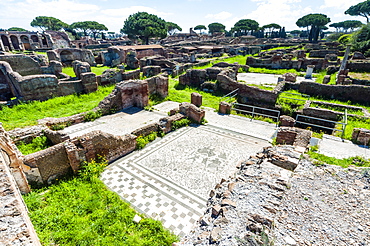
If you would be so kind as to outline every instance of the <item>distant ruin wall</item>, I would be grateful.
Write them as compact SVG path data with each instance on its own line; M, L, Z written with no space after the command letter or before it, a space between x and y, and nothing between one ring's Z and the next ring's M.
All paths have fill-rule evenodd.
M40 64L29 56L18 54L20 55L0 55L0 61L4 61L8 63L12 68L12 69L20 74L20 75L25 76L29 75L42 74Z
M278 92L274 91L269 91L258 88L257 87L249 86L246 84L237 82L226 75L222 73L217 76L217 80L219 83L219 87L229 92L238 89L238 97L242 99L243 103L254 101L262 102L270 104L275 104L276 101L278 97Z
M299 90L300 93L307 94L313 96L321 96L330 99L334 98L339 100L346 101L350 100L351 102L358 103L368 103L370 96L370 86L352 85L331 85L321 84L313 82L304 81L300 83Z

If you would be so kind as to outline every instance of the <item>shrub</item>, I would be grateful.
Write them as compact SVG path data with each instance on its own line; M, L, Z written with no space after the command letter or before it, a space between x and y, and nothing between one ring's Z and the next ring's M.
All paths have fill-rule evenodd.
M148 135L146 136L141 136L137 137L136 142L137 140L136 149L140 150L138 149L143 149L148 143L153 141L157 138L158 134L158 132L153 132ZM162 132L163 134L163 131Z
M108 162L106 158L102 156L98 156L98 158L89 162L83 162L79 171L78 172L79 177L83 179L84 180L90 180L90 181L95 178L98 178L101 173L102 173L104 169L108 164Z

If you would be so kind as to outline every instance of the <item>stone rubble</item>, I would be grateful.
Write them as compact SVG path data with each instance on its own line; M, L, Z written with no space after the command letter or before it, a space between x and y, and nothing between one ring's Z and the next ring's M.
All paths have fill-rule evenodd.
M193 229L178 245L368 245L370 241L370 224L368 218L370 203L368 197L370 193L370 173L368 169L352 167L346 169L336 166L327 165L323 166L315 166L307 159L302 159L301 154L295 151L293 146L286 146L270 147L266 148L261 152L238 165L238 171L227 179L223 179L210 193L206 210ZM293 159L298 164L294 171L290 171L272 164L274 157L281 155Z

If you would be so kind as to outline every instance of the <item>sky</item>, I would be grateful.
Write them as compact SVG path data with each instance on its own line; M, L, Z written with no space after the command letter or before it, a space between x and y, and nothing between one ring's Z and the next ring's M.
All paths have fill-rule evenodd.
M285 27L287 31L299 29L295 24L298 19L306 14L315 13L320 13L325 14L331 19L331 23L347 20L359 20L365 23L365 18L346 15L344 13L349 7L363 1L359 0L311 0L309 1L297 0L186 0L177 1L171 0L119 0L26 0L0 0L0 28L21 27L28 30L38 30L30 26L31 21L38 16L49 16L57 18L68 24L80 21L96 21L107 26L110 32L119 32L128 16L138 12L147 12L158 16L167 21L173 22L179 25L183 30L182 32L189 32L189 29L198 25L203 25L208 26L209 23L218 22L224 24L228 31L239 19L252 19L257 21L261 26L272 23L276 23Z

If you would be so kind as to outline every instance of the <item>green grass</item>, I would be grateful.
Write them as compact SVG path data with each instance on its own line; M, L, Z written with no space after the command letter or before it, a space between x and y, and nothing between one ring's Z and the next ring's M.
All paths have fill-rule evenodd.
M326 75L327 75L325 70L322 70L312 76L316 78L316 83L321 83L322 85L324 77ZM331 75L330 82L327 84L331 85L335 85L336 83L336 77L337 73L335 73Z
M164 229L160 222L147 218L143 215L139 214L143 219L138 223L133 222L133 218L137 212L127 203L121 200L117 194L107 189L103 182L99 180L98 176L106 165L106 161L93 161L83 167L78 176L73 177L68 180L61 181L45 189L36 189L24 197L25 202L28 208L30 217L42 244L45 245L86 246L93 245L97 246L124 245L155 245L159 246L170 245L177 240L177 237Z
M202 104L203 106L213 108L217 110L219 105L220 99L223 95L223 94L217 92L213 93L205 92L198 89L196 89L180 85L177 79L170 78L169 81L169 96L165 99L169 101L180 102L190 102L191 100L191 94L192 92L196 92L202 95Z
M310 107L316 107L331 110L340 112L344 113L345 112L345 108L340 107L336 106L322 104L312 103L311 102ZM363 114L362 110L348 109L347 108L347 113L349 114L353 114L361 116L364 116L364 112Z
M221 62L234 63L236 62L242 65L245 65L248 56L253 56L251 55L238 55L240 56L236 56L222 59L218 58L210 61L211 62L207 65L201 66L194 66L193 69L205 69L211 67L215 64Z
M95 67L91 66L91 72L95 73L97 76L101 75L104 71L108 69L113 69L107 66L101 66L99 65ZM62 72L72 77L76 77L76 76L73 70L73 67L63 67Z
M340 166L344 168L346 168L350 166L351 165L362 167L370 167L370 161L361 157L354 157L339 159L333 157L329 157L322 154L320 154L312 150L311 149L308 153L309 157L313 159L314 159L313 164L318 165L322 165L326 163L327 164Z
M46 136L40 136L35 138L34 138L31 143L27 144L23 143L25 142L19 142L21 143L17 144L18 149L20 150L23 155L27 155L47 148L51 146L52 145L50 141L48 140Z
M249 84L249 83L246 85L256 87L260 89L271 91L274 90L275 86L270 86L258 84Z
M352 133L354 128L359 128L370 129L370 119L365 119L354 117L349 116L348 119L346 128L344 134L344 138L350 140L352 140ZM338 135L339 137L341 133L338 133Z
M17 105L11 108L5 106L0 112L0 122L2 122L5 129L10 130L18 127L22 127L36 125L38 120L47 117L56 117L54 118L69 116L90 110L97 106L100 101L104 99L113 89L114 85L106 87L99 87L98 91L89 94L75 95L71 95L53 98L43 102L35 101Z

